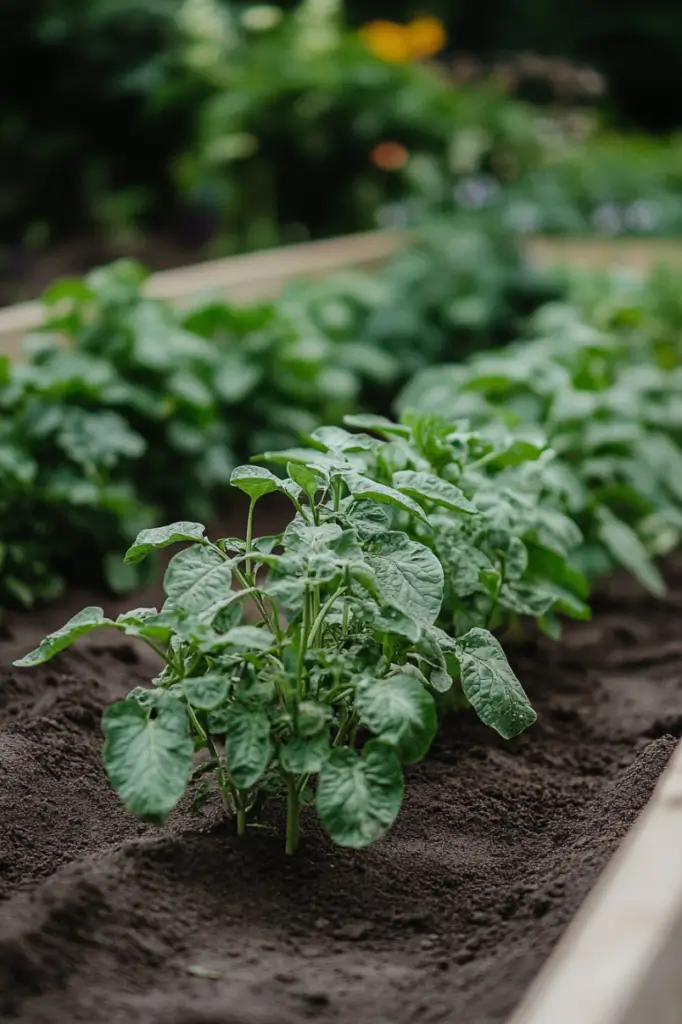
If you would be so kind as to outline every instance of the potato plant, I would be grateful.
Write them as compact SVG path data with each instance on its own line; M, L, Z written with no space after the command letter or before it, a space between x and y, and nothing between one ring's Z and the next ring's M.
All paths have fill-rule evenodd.
M188 545L171 559L164 580L166 600L162 609L139 608L112 620L99 608L87 608L15 664L25 668L43 663L95 628L111 628L138 639L157 652L164 666L149 688L138 688L103 713L104 766L125 807L142 819L161 825L190 785L201 799L212 775L225 808L242 834L266 798L276 791L287 795L286 849L291 855L299 845L301 805L313 800L321 823L334 842L358 849L380 838L397 818L404 790L402 766L422 759L437 732L436 695L453 691L506 739L532 725L535 714L496 637L480 625L450 634L438 627L445 586L444 566L431 548L390 521L402 513L430 529L428 507L440 507L457 488L440 480L437 500L412 487L399 489L376 480L362 470L367 452L374 452L379 442L367 434L352 435L338 428L321 428L306 458L288 459L283 478L260 466L237 467L231 482L250 498L245 537L210 540L200 523L184 522L141 532L125 559L137 565L154 551L180 542ZM281 536L254 538L252 525L255 503L273 491L288 496L294 516ZM468 500L461 499L455 512L466 518L473 513Z
M400 409L452 415L452 410L480 425L502 416L512 430L542 429L557 455L545 479L544 494L578 523L584 537L576 562L591 577L622 565L654 594L661 595L665 586L653 558L672 549L682 536L682 370L676 342L643 319L636 308L621 305L619 328L612 320L608 331L595 328L571 306L545 306L532 325L539 336L499 351L476 357L462 365L427 369L416 376L400 397Z
M437 621L443 629L457 633L472 627L515 631L522 617L534 618L552 637L559 634L561 614L580 619L589 618L588 581L571 560L583 538L575 522L558 507L554 490L556 456L537 432L523 436L492 426L478 430L434 416L414 414L397 423L376 415L347 416L347 425L372 431L378 438L354 440L354 435L338 429L318 431L310 439L316 450L303 448L267 453L266 458L273 464L284 464L289 460L328 471L334 466L345 467L350 488L359 487L353 475L358 469L380 487L390 487L410 500L410 504L389 508L392 525L431 549L442 564L445 578L444 600ZM442 666L442 659L436 650L437 665Z

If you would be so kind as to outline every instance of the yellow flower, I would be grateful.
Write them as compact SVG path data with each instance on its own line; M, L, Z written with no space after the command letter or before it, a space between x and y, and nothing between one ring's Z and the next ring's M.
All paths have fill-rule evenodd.
M360 31L360 36L372 54L382 60L391 63L400 63L409 61L413 56L410 44L410 37L406 26L386 20L376 20L365 25Z
M368 49L379 59L392 63L399 63L433 57L444 49L447 39L445 28L438 18L430 16L423 16L414 19L406 25L386 20L376 20L369 23L360 30L360 35Z
M425 59L435 56L444 49L447 41L447 35L443 24L438 18L431 16L424 16L413 19L406 27L411 55L415 59Z

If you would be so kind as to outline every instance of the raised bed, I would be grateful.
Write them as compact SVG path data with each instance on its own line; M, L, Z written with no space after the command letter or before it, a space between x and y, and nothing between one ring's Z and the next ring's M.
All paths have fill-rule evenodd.
M116 612L113 601L80 593L41 613L10 618L1 643L0 694L0 1019L60 1024L70 1021L194 1024L200 1022L411 1021L530 1024L669 1024L680 1019L682 934L682 757L674 752L682 721L682 561L667 565L671 594L656 605L628 580L617 580L598 597L590 625L571 625L560 644L533 638L508 652L540 715L537 726L508 744L465 713L446 720L429 760L408 772L407 801L395 828L378 845L357 853L330 846L311 818L304 822L303 848L292 862L281 851L281 807L274 806L255 831L240 841L214 801L196 814L185 801L162 831L142 826L119 805L100 767L100 716L104 707L150 677L155 667L127 643L96 638L33 673L6 667L84 604L99 603ZM283 256L251 257L187 271L156 276L153 293L181 300L208 288L247 300L270 294L293 276L378 262L400 238L382 235L315 246L296 248L300 262L279 263ZM353 241L355 259L338 249ZM158 595L145 594L138 603L154 603Z
M276 296L287 281L314 276L323 276L339 270L377 266L408 243L409 235L402 232L381 231L355 235L326 241L300 244L266 252L222 259L180 269L159 272L150 278L146 289L150 296L180 304L204 293L218 294L237 302L245 303ZM526 243L528 257L539 267L568 263L579 263L599 268L615 265L645 270L659 263L674 265L682 264L682 244L675 239L634 240L630 239L610 240L536 237ZM26 302L0 310L0 354L15 356L19 355L21 338L41 325L42 311L39 302Z
M396 826L378 845L356 853L333 847L309 817L298 857L286 860L281 844L281 808L275 806L254 832L240 841L214 801L197 814L184 802L163 831L141 825L121 807L101 770L99 720L103 707L149 677L153 665L128 643L96 638L32 673L5 667L94 595L79 594L42 613L12 617L4 637L0 693L0 894L0 1019L56 1024L72 1021L186 1024L190 1022L417 1021L504 1022L518 1006L512 1024L639 1024L679 1020L679 960L682 917L680 759L678 754L651 804L526 1000L519 1002L647 802L671 759L682 720L682 561L669 562L670 597L655 606L628 580L618 580L596 600L593 623L568 627L562 644L532 638L509 654L540 715L536 727L508 744L465 713L446 721L429 760L408 773L407 801Z

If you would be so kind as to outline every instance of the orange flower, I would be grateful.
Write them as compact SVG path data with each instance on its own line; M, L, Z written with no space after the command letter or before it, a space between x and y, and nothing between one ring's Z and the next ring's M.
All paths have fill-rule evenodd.
M409 153L405 147L399 143L390 141L386 141L380 143L373 148L370 155L372 163L381 170L386 171L396 171L402 169L408 161L409 157Z
M400 63L409 61L412 56L409 33L406 26L386 20L375 20L365 25L360 31L360 36L371 53L380 59L390 63Z
M405 28L408 35L411 56L415 59L425 59L435 56L444 49L447 41L447 35L443 24L438 18L431 16L422 16L412 20Z

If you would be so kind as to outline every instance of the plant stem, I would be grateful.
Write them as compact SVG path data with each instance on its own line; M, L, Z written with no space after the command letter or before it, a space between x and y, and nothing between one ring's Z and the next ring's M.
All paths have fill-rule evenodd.
M218 777L218 785L224 807L228 815L232 813L237 804L237 795L230 783L214 742L210 734L206 736L207 747L213 759L217 761L218 765L217 773Z
M286 835L286 854L291 855L295 854L299 846L300 834L300 812L299 795L295 778L292 774L287 777L287 812Z
M253 584L253 579L251 573L251 560L249 556L251 552L252 548L253 520L254 511L256 502L251 498L247 519L246 538L246 556L245 566L247 579Z
M303 615L299 637L299 643L297 665L297 693L298 699L303 699L305 695L304 675L305 669L304 659L307 647L310 628L310 595L307 586L304 591Z
M237 833L239 837L244 837L246 830L246 811L243 805L238 807L237 812Z

